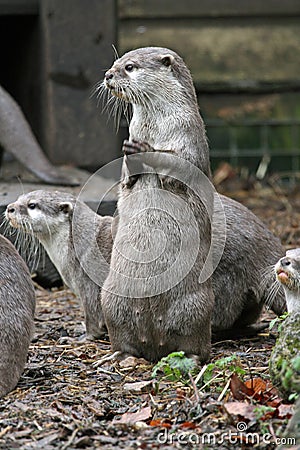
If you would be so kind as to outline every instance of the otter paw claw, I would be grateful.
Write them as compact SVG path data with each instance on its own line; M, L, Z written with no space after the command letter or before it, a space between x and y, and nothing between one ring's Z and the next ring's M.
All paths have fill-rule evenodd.
M123 148L122 149L124 154L126 155L130 155L145 152L153 152L154 150L148 143L134 140L132 141L125 140L123 144Z

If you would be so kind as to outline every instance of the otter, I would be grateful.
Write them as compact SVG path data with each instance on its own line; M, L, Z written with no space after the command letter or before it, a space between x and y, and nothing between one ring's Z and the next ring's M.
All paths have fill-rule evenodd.
M300 372L299 368L300 358L300 338L299 334L300 320L300 247L287 251L285 256L280 259L275 266L276 283L283 288L286 298L288 316L284 320L279 331L279 336L274 347L270 358L269 365L270 374L274 385L278 388L283 398L288 399L291 394L295 395L295 393L300 394Z
M181 57L171 50L159 47L147 47L131 51L116 60L111 68L106 72L102 89L122 104L132 104L132 116L129 127L129 141L124 142L123 150L125 154L122 185L118 206L120 220L112 255L110 271L102 290L102 305L112 343L113 349L154 360L173 350L185 350L189 353L198 353L202 360L209 354L208 338L210 334L208 323L212 315L212 328L218 330L243 327L256 321L268 296L271 279L261 284L261 271L268 265L273 265L284 252L280 242L249 210L233 200L224 196L220 196L225 211L227 239L222 258L211 280L215 299L213 303L210 287L198 284L199 268L204 261L198 261L198 271L194 267L186 285L177 285L159 297L145 295L142 301L128 297L124 288L124 280L118 271L123 270L128 277L137 275L137 268L133 265L130 273L125 261L121 262L122 244L126 229L130 231L128 240L142 248L149 246L152 238L151 233L143 236L139 233L142 225L136 216L149 205L149 196L137 203L137 193L159 187L174 193L192 205L195 199L181 185L152 174L130 177L130 155L141 152L170 152L198 167L207 177L211 177L208 146L204 124L198 109L197 99L190 72ZM204 240L203 257L206 253L210 236L199 204L193 207L196 212L200 235ZM280 293L272 302L272 309L279 315L285 310L285 298ZM149 212L143 223L145 229L159 219ZM174 250L170 242L168 256L172 261ZM169 230L165 229L165 236L171 237ZM194 243L190 240L191 250ZM157 207L163 207L163 201Z
M76 186L80 184L79 181L65 173L61 173L59 169L51 164L40 147L22 111L14 99L0 85L0 143L4 150L10 153L26 167L31 172L46 183L51 184Z
M11 226L27 233L38 239L45 249L61 276L65 284L78 296L82 303L85 315L86 339L95 339L103 337L106 331L100 302L98 298L101 284L107 275L112 245L112 235L111 230L113 221L112 217L98 215L82 202L78 201L73 195L64 192L38 190L20 196L16 202L8 205L6 211L6 218ZM81 262L89 259L93 268L97 273L99 284L95 283L82 267ZM99 265L99 251L103 258ZM74 213L79 220L74 221Z
M28 269L25 263L14 247L7 239L0 235L0 397L4 396L15 387L23 371L27 359L28 351L34 328L35 298L35 292Z
M276 263L275 268L276 279L281 286L283 287L286 299L287 309L287 313L293 313L297 312L300 313L300 247L295 249L289 250L286 252L286 256L282 258Z

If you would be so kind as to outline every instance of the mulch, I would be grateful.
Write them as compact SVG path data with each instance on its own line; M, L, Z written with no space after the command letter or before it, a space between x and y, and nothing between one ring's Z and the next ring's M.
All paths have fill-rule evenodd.
M37 286L37 304L35 337L30 348L28 363L16 389L0 401L0 449L62 449L162 449L193 448L243 449L249 448L274 449L277 437L282 435L292 412L292 406L282 399L269 382L268 361L277 336L276 328L268 329L253 337L222 341L213 343L209 369L213 372L207 382L204 377L205 371L200 367L187 378L167 379L162 372L152 378L152 365L141 359L130 358L120 363L108 358L111 354L109 341L81 342L80 337L84 330L82 310L75 296L66 289L48 291ZM300 246L300 195L297 189L289 190L278 184L255 185L249 190L238 184L227 189L226 184L218 187L246 205L254 212L280 237L287 248ZM275 316L266 310L262 320L270 321ZM225 365L219 364L219 360L226 361Z

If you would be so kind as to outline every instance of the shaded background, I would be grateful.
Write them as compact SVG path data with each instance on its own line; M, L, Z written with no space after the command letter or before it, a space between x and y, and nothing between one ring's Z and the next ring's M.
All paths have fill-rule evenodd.
M155 1L137 0L0 0L0 39L1 61L0 82L20 103L42 147L54 164L69 164L93 170L120 155L121 140L127 133L125 122L116 137L113 123L101 111L91 94L95 86L114 59L113 43L121 54L138 46L156 45L170 47L179 53L190 67L196 87L201 111L207 126L213 169L223 160L255 173L263 160L264 169L270 173L276 171L296 171L300 168L300 2L296 0L269 0L265 1L215 0Z

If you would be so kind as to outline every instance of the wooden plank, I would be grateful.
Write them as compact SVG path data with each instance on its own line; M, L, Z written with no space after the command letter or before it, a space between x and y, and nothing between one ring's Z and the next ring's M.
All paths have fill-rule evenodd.
M0 15L34 15L38 14L39 10L39 0L0 0Z
M199 83L213 83L236 82L242 83L248 80L255 80L263 82L281 82L289 80L300 81L300 22L296 19L291 18L286 20L267 21L256 19L245 19L241 22L237 19L229 19L225 21L210 20L162 21L157 22L140 20L121 22L119 30L119 46L120 54L133 48L152 45L168 47L178 52L184 59L191 70L194 80Z
M184 18L217 17L229 17L254 16L258 17L267 16L288 16L300 14L300 4L299 0L270 0L266 1L258 0L186 0L182 1L166 0L119 0L118 4L119 8L119 18L123 19L138 18Z
M91 96L95 88L96 83L103 80L104 73L111 65L114 59L112 44L116 44L115 20L116 14L114 0L89 0L89 5L83 0L41 0L44 65L42 85L44 90L43 95L43 127L45 134L44 147L52 162L59 164L70 163L80 167L94 169L114 159L119 153L114 123L108 121L107 115L101 114L101 107L97 108L97 99Z

